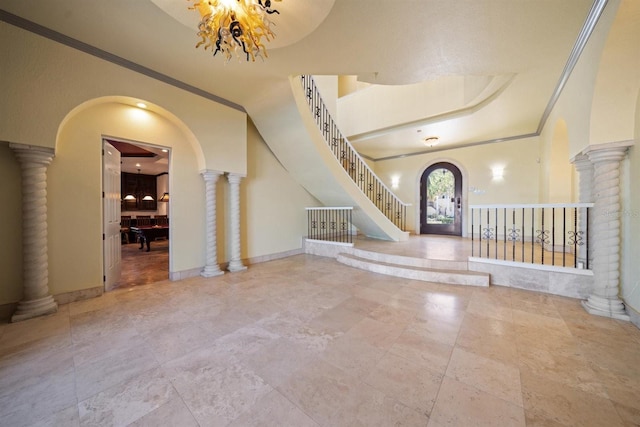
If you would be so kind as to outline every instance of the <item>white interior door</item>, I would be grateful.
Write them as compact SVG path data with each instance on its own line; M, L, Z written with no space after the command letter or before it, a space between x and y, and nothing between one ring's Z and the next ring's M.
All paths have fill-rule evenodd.
M103 147L103 216L104 220L103 229L104 279L105 291L111 291L120 278L121 274L121 240L120 223L121 219L120 190L121 169L120 158L120 152L111 145L105 141Z

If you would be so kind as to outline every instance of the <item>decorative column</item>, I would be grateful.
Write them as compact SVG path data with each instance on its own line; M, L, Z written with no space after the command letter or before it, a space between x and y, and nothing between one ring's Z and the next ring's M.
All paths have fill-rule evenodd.
M593 221L593 262L594 284L593 292L583 304L584 308L591 314L614 318L622 320L629 320L623 303L618 296L619 291L620 265L620 163L626 155L627 150L631 143L627 142L620 142L589 147L585 152L594 166L593 185L594 210Z
M217 259L217 240L216 209L216 185L218 178L223 174L220 172L207 170L201 173L205 182L206 214L206 264L201 274L204 277L211 277L225 274L219 267Z
M592 191L593 181L593 165L586 154L578 154L571 160L575 168L579 175L579 192L578 199L580 203L593 203ZM578 264L586 267L586 265L592 266L593 258L593 234L588 239L588 248L584 245L578 246L577 257ZM594 233L592 227L593 221L591 217L587 225L586 212L579 212L578 219L578 230L584 230L588 229L590 233ZM586 257L589 256L588 262Z
M237 174L229 173L227 177L230 187L231 211L231 259L229 263L228 270L232 272L240 271L246 269L241 260L240 219L240 183L242 178L243 177Z
M10 144L21 167L22 185L22 213L23 253L23 299L19 303L10 321L15 322L39 316L56 312L58 307L49 292L48 283L48 249L47 226L47 181L46 172L55 152L51 149L20 144Z

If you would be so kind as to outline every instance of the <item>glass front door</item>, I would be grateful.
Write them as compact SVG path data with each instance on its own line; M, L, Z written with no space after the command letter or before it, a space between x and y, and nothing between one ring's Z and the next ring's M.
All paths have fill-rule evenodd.
M462 213L462 177L458 168L450 163L442 162L430 166L423 174L421 180L421 234L434 234L461 235Z

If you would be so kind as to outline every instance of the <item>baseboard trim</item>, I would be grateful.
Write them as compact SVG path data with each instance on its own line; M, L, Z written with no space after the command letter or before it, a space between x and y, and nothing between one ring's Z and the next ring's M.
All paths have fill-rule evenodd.
M58 305L62 305L74 302L93 298L101 296L104 293L103 286L91 288L57 294L52 296ZM9 303L0 305L0 321L4 322L10 320L17 307L18 302L14 303Z
M305 253L303 248L300 248L292 250L276 253L243 259L242 260L243 265L249 266L255 264L276 260ZM177 281L189 278L200 276L205 266L197 268L173 272L169 272L169 280L173 281ZM224 262L219 264L220 270L228 274L228 268L229 262Z
M9 322L12 316L15 311L18 304L19 303L6 303L8 304L4 304L0 305L0 322Z
M640 329L640 314L631 307L629 305L625 305L626 311L630 318L631 323L632 323L637 327Z
M53 295L54 300L60 305L66 304L87 299L94 298L100 296L105 292L102 286L97 286L99 287L95 287L76 291L74 291Z
M277 253L254 257L243 260L245 265L248 265L261 263L275 260L297 255L304 254L303 248L299 248L291 250Z

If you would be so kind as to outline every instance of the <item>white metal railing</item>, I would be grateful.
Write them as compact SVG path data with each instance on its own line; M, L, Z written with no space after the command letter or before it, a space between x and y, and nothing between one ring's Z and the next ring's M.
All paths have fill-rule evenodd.
M520 204L474 205L470 206L472 256L482 258L547 265L589 269L591 265L589 249L589 216L593 203L569 203L565 204Z

